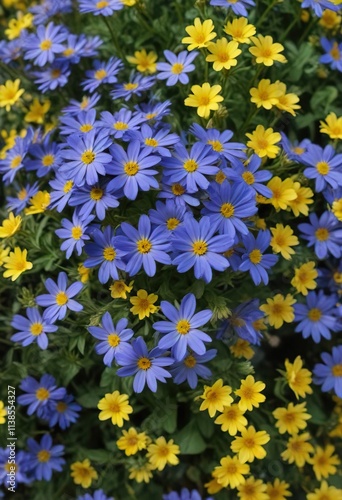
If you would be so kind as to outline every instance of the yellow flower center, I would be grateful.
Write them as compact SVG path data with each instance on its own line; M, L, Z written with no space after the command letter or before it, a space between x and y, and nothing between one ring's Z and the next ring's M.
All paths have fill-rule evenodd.
M143 370L147 370L150 369L151 365L152 365L151 361L147 358L145 357L141 357L137 362L138 367Z
M138 87L138 83L127 83L125 84L124 85L124 89L127 90L134 90Z
M17 196L19 200L22 200L26 198L27 194L27 190L24 188L22 189L18 192L18 196Z
M124 169L125 173L129 176L133 176L137 174L139 170L139 165L137 162L133 161L129 161L124 164Z
M51 454L48 450L40 450L37 454L37 458L39 462L45 462L49 461Z
M49 50L52 46L52 41L48 39L43 41L40 44L40 49L44 51Z
M108 1L104 0L100 1L96 3L96 7L97 9L101 9L108 6L109 5Z
M50 393L46 388L42 387L36 390L36 397L39 401L43 401L49 398L50 394Z
M76 51L72 48L67 48L67 49L63 51L63 53L64 57L68 57L74 54L75 52Z
M177 332L181 334L182 335L188 334L189 330L190 332L191 325L189 321L184 319L177 321L176 328Z
M115 402L111 402L109 405L109 410L113 413L121 413L120 404L119 404Z
M62 291L56 294L56 301L57 305L61 306L65 305L68 301L68 297L66 293Z
M171 68L171 73L175 74L179 75L178 74L182 73L183 69L184 69L184 65L180 63L174 63Z
M57 412L62 413L64 413L67 409L67 404L65 402L61 401L59 401L56 406L56 408Z
M336 271L333 275L333 280L334 278L335 283L340 284L342 283L342 271L341 273Z
M215 179L215 180L218 184L222 184L222 183L226 178L225 174L221 171L220 171L216 174Z
M17 155L12 159L10 164L10 168L13 169L17 168L21 163L22 159L22 157L21 155Z
M207 144L212 146L213 150L217 152L221 152L225 149L224 148L221 142L217 140L209 140L208 139Z
M132 436L127 439L127 441L129 446L135 446L138 442L138 438L136 436Z
M35 336L39 336L43 331L43 327L42 323L41 323L35 322L37 323L32 323L30 327L30 332Z
M183 167L187 172L193 172L197 170L199 166L197 162L196 161L192 159L189 159L184 162Z
M54 155L50 154L43 156L42 161L43 166L47 167L51 166L54 162L55 158Z
M94 75L95 79L100 80L104 79L107 75L107 71L105 69L101 68L102 69L97 70Z
M73 239L78 240L80 239L83 233L82 228L79 226L74 226L71 230L71 234L73 238Z
M245 438L243 442L245 447L249 448L253 448L255 445L255 440L252 438Z
M146 138L145 141L145 145L153 147L157 147L158 145L158 141L156 139L152 138Z
M311 321L315 322L319 321L322 315L322 312L317 308L313 308L308 312L308 316Z
M92 126L89 122L88 124L84 124L80 127L80 131L84 133L91 131L93 128L93 124Z
M180 221L176 218L169 218L166 222L166 226L168 230L173 230L179 225Z
M226 218L229 218L233 216L234 214L234 207L230 202L222 204L222 205L220 209L221 214Z
M92 163L95 159L96 155L93 151L89 150L88 150L83 153L82 153L81 157L81 161L87 165Z
M120 344L121 340L119 336L117 334L113 333L112 333L110 334L109 334L107 339L108 343L111 347L116 347Z
M65 194L69 193L73 186L73 182L74 181L70 180L68 181L64 184L63 191Z
M210 104L210 100L209 96L205 95L203 95L198 98L198 102L199 106L208 106L206 105Z
M342 377L342 364L337 364L333 366L331 371L335 377Z
M197 240L199 241L195 241L192 246L193 250L193 252L197 255L203 255L207 252L208 248L208 246L206 242L202 240Z
M88 106L89 102L89 98L85 97L84 98L83 96L82 101L80 105L80 108L83 110L84 109Z
M226 471L227 475L234 475L238 472L237 465L233 463L231 463L226 467Z
M17 467L16 464L11 464L7 462L8 463L5 463L3 467L4 467L4 470L8 473L14 471L16 472L17 471Z
M246 184L251 185L255 182L255 178L252 172L247 171L242 174L242 177L246 183Z
M92 188L90 192L90 198L95 201L102 199L104 191L100 188L95 188L97 187L93 188Z
M329 237L329 231L325 228L319 228L315 231L315 235L318 241L326 241Z
M337 61L340 59L340 55L341 55L339 50L337 42L334 42L333 47L330 51L330 54L333 59Z
M119 122L117 122L113 124L113 128L117 130L124 130L128 129L128 125L127 123L118 121Z
M57 69L52 69L50 75L51 73L51 77L54 79L58 78L61 74L61 70L60 70L56 68Z
M138 252L144 254L149 253L152 248L152 244L151 243L148 239L144 238L141 239L137 241L137 246Z
M197 363L195 357L191 355L189 355L185 358L184 362L185 366L189 368L193 368L196 364Z
M206 38L205 34L203 32L201 33L196 33L193 37L193 39L197 44L201 44L205 42Z
M179 196L185 193L185 188L181 185L178 183L176 183L172 185L171 190L174 195Z
M206 394L206 399L210 401L208 402L216 402L219 397L217 392L213 389L209 389Z
M292 150L294 153L300 155L304 153L305 151L305 149L300 147L293 147Z
M114 260L116 256L116 252L113 247L105 247L103 251L103 256L106 261L112 261Z
M261 262L262 258L262 254L259 249L255 249L250 252L249 257L250 261L254 264L257 264Z
M324 161L323 161L316 163L316 168L319 174L323 175L327 175L329 172L330 168L328 163Z
M157 116L157 113L148 113L147 115L146 113L146 118L147 120L151 120Z

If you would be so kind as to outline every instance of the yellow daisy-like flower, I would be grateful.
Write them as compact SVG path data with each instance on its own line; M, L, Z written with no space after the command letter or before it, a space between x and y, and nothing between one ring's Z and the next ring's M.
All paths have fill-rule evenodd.
M342 500L342 490L337 488L333 486L329 486L327 482L323 480L320 486L320 487L315 489L314 492L308 493L306 497L307 500Z
M270 438L269 434L265 431L256 431L253 425L241 431L241 436L237 436L231 444L231 450L238 455L238 457L241 463L249 462L253 462L255 458L260 459L264 459L267 453L265 449L261 446L269 442Z
M296 301L291 294L287 294L285 298L282 294L277 294L272 298L266 299L267 304L261 305L259 309L264 312L267 317L268 323L276 329L280 329L284 322L289 323L293 322L294 318L294 310L293 305Z
M234 345L233 345L229 347L230 351L236 358L240 358L243 357L248 360L252 358L253 357L255 353L249 342L245 340L239 338Z
M260 381L256 381L252 375L248 375L246 378L241 381L241 385L239 389L235 391L235 394L240 397L240 401L238 403L238 407L243 411L252 411L254 407L259 407L260 403L264 402L266 398L261 392L265 389L266 385Z
M319 20L319 24L324 28L329 30L333 30L336 28L338 28L341 23L341 15L337 12L333 11L329 9L325 9L322 14L321 18Z
M20 37L21 32L25 29L32 27L33 17L31 13L24 14L21 12L17 12L17 18L12 18L8 23L8 27L5 31L5 34L9 40L13 40Z
M279 97L282 95L282 91L278 87L277 83L273 83L268 79L263 79L258 83L258 87L254 87L250 89L251 102L256 104L257 108L263 107L265 109L269 110L275 105L277 105Z
M336 454L334 454L336 448L332 445L328 444L325 448L318 446L315 451L314 455L309 459L309 463L313 465L313 469L317 480L320 481L324 478L326 478L330 475L335 474L337 471L336 465L340 465L341 462Z
M72 463L70 467L72 472L71 471L71 476L75 484L79 484L84 488L90 488L92 481L97 479L98 475L95 469L91 465L89 459L84 459L81 463L80 461Z
M133 479L137 482L140 483L144 482L148 484L153 475L151 471L152 469L151 465L148 463L144 463L146 464L140 465L140 464L129 468L129 479Z
M224 28L224 32L229 35L232 36L233 40L237 41L239 43L245 43L250 44L250 38L256 33L256 29L254 25L248 23L248 19L244 17L239 17L241 18L237 18L230 22L227 22L227 24Z
M6 257L7 257L10 251L10 249L11 248L7 247L0 246L0 265L1 267L4 263L5 256Z
M295 191L297 197L292 200L288 200L287 203L288 207L292 210L293 214L297 217L301 214L308 216L309 210L308 205L313 203L313 199L314 193L310 188L306 187L302 187L299 182L293 182L291 189Z
M288 178L283 181L279 176L275 176L267 183L267 187L272 191L272 197L268 201L268 203L271 203L277 211L287 209L291 201L297 199L297 194L295 190L293 185L294 183L292 179Z
M0 401L0 424L5 424L6 420L5 418L7 414L7 411L4 405L3 401Z
M295 254L295 251L291 248L299 244L298 237L294 235L292 228L288 225L284 226L283 224L276 224L276 227L270 228L272 235L270 244L274 253L281 253L282 257L287 260L291 260L291 255Z
M130 310L134 315L138 315L140 320L144 319L144 318L149 316L157 311L158 307L153 304L158 300L158 296L154 294L148 294L146 290L141 289L137 291L137 296L130 297L130 302L134 305Z
M340 199L335 199L332 204L332 211L336 218L340 221L342 221L342 198L338 198Z
M320 132L326 134L332 139L342 139L342 115L341 117L337 117L337 116L333 111L326 116L325 121L320 121Z
M40 99L36 98L32 101L34 102L29 106L29 110L27 114L25 115L24 120L29 123L34 122L32 123L42 124L44 123L46 114L49 110L51 106L51 101L48 99L44 100L41 104L39 100Z
M237 432L241 432L245 429L248 422L244 415L245 412L241 410L237 404L232 405L224 408L222 414L218 416L214 422L217 424L221 425L221 431L227 432L232 436L236 436Z
M285 57L281 53L284 49L283 45L279 43L273 43L273 38L270 36L264 36L260 34L259 35L251 37L251 40L254 46L249 48L249 52L256 58L256 64L263 64L266 66L272 66L276 60L277 61L283 63L287 62Z
M129 427L128 431L124 430L122 432L122 436L117 440L116 444L120 450L124 450L126 455L128 456L136 454L139 450L146 449L148 441L148 437L145 432L138 433L134 427Z
M217 493L223 489L223 485L219 484L216 478L214 478L209 481L209 482L204 484L205 488L206 488L208 493L210 494L214 494Z
M208 410L210 417L213 418L217 411L222 412L226 406L230 406L233 401L233 399L230 395L232 391L231 387L227 385L223 385L223 379L219 379L211 386L204 386L204 393L198 398L204 399L200 407L200 411Z
M311 261L303 264L298 268L294 267L294 276L291 281L291 285L300 293L305 296L308 295L308 290L314 290L317 286L316 280L318 273L315 267L315 262Z
M10 212L9 215L8 219L4 219L2 223L2 226L0 226L0 238L6 238L10 237L16 233L20 227L22 220L21 216L14 216L13 212Z
M299 102L299 98L296 94L292 93L286 93L286 86L283 82L277 81L275 83L280 93L281 93L275 106L279 109L283 111L287 112L294 116L296 115L295 110L302 108L297 103Z
M113 282L113 284L108 288L111 292L111 297L115 299L116 298L128 299L127 298L127 293L130 293L133 288L133 283L135 282L131 281L128 286L123 280L117 280Z
M270 500L266 492L266 484L262 482L263 481L259 479L255 479L252 475L242 484L237 487L238 491L238 496L240 500Z
M50 203L50 193L46 191L39 191L31 198L30 198L29 202L31 206L30 206L24 210L26 211L24 211L26 215L32 215L36 214L43 213L45 212Z
M111 419L113 425L117 425L118 427L122 427L124 423L124 420L129 420L129 414L133 413L133 408L129 404L128 394L121 394L117 390L112 393L107 393L99 402L97 406L101 411L98 417L100 421Z
M145 49L140 50L142 51L135 51L133 56L126 56L127 60L132 64L136 65L138 71L143 73L145 72L151 74L155 73L157 70L157 60L158 56L155 52L151 51L147 53Z
M217 482L224 487L236 488L241 484L243 484L246 480L244 476L249 473L250 469L249 465L246 463L242 464L237 456L225 456L220 461L220 466L216 466L212 474L213 477L216 478Z
M272 413L275 419L277 420L275 424L280 434L288 433L292 435L297 434L301 430L305 429L307 425L306 420L310 419L311 415L306 412L306 402L300 404L294 405L293 403L289 403L287 407L283 408L283 407L276 408Z
M31 262L27 261L27 249L22 250L18 247L14 247L14 252L10 252L9 255L3 258L4 266L6 270L3 274L4 278L11 278L11 281L15 281L21 274L27 270L32 269L33 265Z
M241 50L238 48L238 44L236 41L232 41L228 42L227 38L223 38L218 40L214 43L210 43L207 48L210 53L206 58L206 62L213 62L213 67L214 71L220 71L223 69L229 70L231 67L236 66L237 62L237 57L241 54Z
M302 434L292 436L287 443L287 447L285 451L281 453L281 457L290 464L295 463L299 467L304 467L305 463L309 463L310 455L314 450L313 446L307 441L310 439L310 434L307 432Z
M266 484L266 492L268 496L268 500L286 500L286 497L291 496L292 496L292 493L288 489L290 485L287 482L279 480L280 479L276 478L273 483L273 484L269 482Z
M208 118L211 110L217 111L219 104L224 98L220 95L218 95L222 88L220 85L216 85L210 86L209 82L205 82L202 86L196 85L192 86L191 89L192 94L187 97L184 102L185 105L191 107L197 107L197 114L201 117Z
M178 445L174 444L174 440L172 438L167 442L165 438L162 436L156 439L155 442L150 444L147 449L147 457L151 465L152 470L156 469L160 471L164 469L167 464L173 465L177 465L179 462L177 455L180 454L180 449Z
M12 105L18 102L21 96L25 91L24 89L20 89L20 79L16 79L15 81L7 80L4 85L0 85L0 108L5 106L6 111L9 112Z
M285 361L285 367L286 371L285 376L287 380L288 384L291 389L295 394L297 399L300 397L304 397L308 394L311 394L313 391L310 385L312 381L312 376L311 372L303 367L303 362L300 356L297 356L292 364L287 358Z
M80 277L80 281L83 283L85 283L89 281L89 277L91 269L90 268L86 268L82 263L80 264L79 264L77 269Z
M197 48L207 47L211 40L215 38L217 34L213 31L214 29L214 25L212 19L205 20L202 25L201 19L197 17L194 21L194 25L187 26L185 29L189 36L182 39L182 44L189 44L188 49L189 51L193 50Z
M258 125L255 130L251 133L246 133L246 136L251 140L247 142L247 146L253 149L256 154L261 157L275 158L280 151L280 147L275 145L281 140L281 136L278 132L274 132L272 128L265 129L262 125Z

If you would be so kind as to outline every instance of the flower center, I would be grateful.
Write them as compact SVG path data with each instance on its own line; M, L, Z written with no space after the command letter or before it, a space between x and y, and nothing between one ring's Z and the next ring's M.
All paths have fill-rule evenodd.
M52 46L52 41L48 39L43 41L40 44L40 48L41 50L45 51L49 50Z
M49 461L51 454L48 450L40 450L37 454L37 458L39 462L45 462Z
M171 190L174 195L179 196L184 194L185 193L185 189L181 184L177 183L176 183L172 185Z
M138 87L138 83L127 83L123 85L125 90L134 90Z
M70 180L66 182L63 187L63 191L65 194L69 193L73 186L73 182L74 181Z
M57 412L62 413L64 413L67 409L67 404L65 402L61 401L57 403L56 408Z
M72 56L75 52L75 51L72 47L68 48L63 51L63 55L64 57L68 57Z
M27 190L24 188L20 190L17 197L18 197L19 200L24 200L26 198L27 194Z
M89 123L81 125L80 130L81 132L85 133L91 131L93 129L93 125L92 125Z
M308 316L311 321L315 322L319 321L322 315L322 312L317 308L313 308L308 312Z
M245 440L244 438L244 443L245 447L249 448L253 448L255 445L255 440L252 438L246 438Z
M82 228L79 226L74 226L71 230L71 234L73 238L73 239L78 240L80 239L83 233Z
M166 222L166 226L168 230L173 230L179 225L180 221L176 218L168 218Z
M139 165L137 162L133 161L129 161L125 163L124 164L124 170L125 172L128 176L132 176L136 175L139 170Z
M43 327L42 323L35 322L37 323L31 323L30 330L31 334L35 336L39 336L43 331Z
M230 202L222 204L222 205L220 209L221 214L226 218L229 218L233 216L234 214L234 207Z
M124 122L119 121L113 124L113 128L117 130L124 130L128 129L128 124Z
M236 465L233 463L229 464L226 468L226 471L228 475L234 475L236 474L238 470Z
M191 173L197 170L199 166L197 162L196 161L192 159L189 159L184 162L183 167L186 171Z
M255 182L255 178L253 174L251 172L247 171L242 174L242 177L246 183L246 184L251 185Z
M92 188L90 192L90 198L95 201L102 199L103 195L103 189L94 187L96 188Z
M17 471L17 468L16 464L13 464L5 463L3 467L4 467L4 470L8 473L14 471L12 470Z
M57 79L61 74L61 70L60 70L56 68L54 69L52 69L50 74L53 79Z
M116 347L120 344L121 340L119 336L117 334L113 333L112 333L108 335L108 340L107 338L108 344L112 347Z
M39 401L43 401L48 399L50 395L50 391L43 387L40 387L40 388L36 390L36 397Z
M137 246L138 252L144 254L149 253L152 248L152 244L151 243L148 239L144 238L141 239L137 241Z
M196 33L193 37L194 41L198 44L201 44L205 42L205 34L203 33Z
M81 157L81 161L87 165L92 163L95 159L96 155L93 151L89 150L88 150L83 153L82 153Z
M208 246L206 242L202 240L197 240L199 241L195 241L192 246L193 250L193 252L197 255L203 255L207 252L208 248Z
M329 237L329 231L325 228L319 228L315 231L315 235L318 241L326 241Z
M294 413L290 412L289 412L284 415L284 421L288 423L292 423L295 419L295 417Z
M259 249L255 249L250 252L249 257L250 261L254 264L257 264L261 262L262 258L262 254Z
M51 166L54 162L55 158L54 155L50 154L43 156L42 161L43 166L47 167Z
M190 332L191 325L189 321L184 319L177 321L176 328L177 332L181 334L182 335L188 334L189 330Z
M319 174L323 175L327 175L329 172L330 168L328 163L323 161L316 163L316 168Z
M337 61L338 60L340 59L340 55L341 55L339 50L337 42L334 42L333 47L330 51L330 54L333 59Z
M17 168L21 163L22 161L22 157L21 155L17 155L12 159L10 164L10 168L13 169Z
M217 401L218 397L218 395L216 391L210 388L206 394L206 399L210 401L210 402L214 402Z
M114 402L113 402L109 404L109 410L114 413L119 413L121 412L120 405L118 403Z
M61 306L65 305L68 301L68 297L66 293L62 291L60 292L58 292L56 296L56 301L57 305Z
M184 362L185 366L189 368L193 368L196 364L197 363L195 357L191 355L189 355L185 358Z
M113 247L105 247L103 251L103 256L106 261L112 261L114 260L116 256L116 252Z
M137 444L138 440L138 438L134 436L132 436L127 439L129 440L127 440L129 445L131 446L135 446Z
M337 377L342 377L342 364L335 364L337 365L333 365L331 370L334 376Z
M181 74L184 68L184 65L180 63L174 63L171 68L171 73L176 74L176 75Z
M139 369L146 370L150 369L150 368L152 365L151 361L147 358L145 357L141 357L137 362Z
M213 150L217 152L221 152L225 149L224 148L221 142L217 140L209 140L208 139L207 144L212 146Z
M215 179L215 180L218 184L222 184L222 183L226 178L225 174L221 171L220 171L216 174Z
M96 3L96 7L97 9L101 9L107 7L109 5L108 1L104 0L100 1Z
M333 275L333 280L336 282L334 283L341 284L342 282L342 271L341 273L336 271Z
M203 96L200 96L198 100L199 102L199 106L206 106L210 103L210 99L209 96L205 95L201 95Z
M158 141L156 139L152 138L146 138L145 140L145 144L146 146L157 147L158 145Z
M97 70L94 75L95 79L99 80L103 80L107 75L107 71L105 69L101 68L102 69Z

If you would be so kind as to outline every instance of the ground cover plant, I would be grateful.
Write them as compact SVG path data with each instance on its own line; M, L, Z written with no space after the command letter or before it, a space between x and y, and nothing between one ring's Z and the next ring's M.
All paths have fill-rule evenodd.
M57 499L98 500L154 499L171 500L342 500L341 454L342 420L342 144L342 2L338 0L158 0L2 0L0 8L0 331L0 497L36 500Z

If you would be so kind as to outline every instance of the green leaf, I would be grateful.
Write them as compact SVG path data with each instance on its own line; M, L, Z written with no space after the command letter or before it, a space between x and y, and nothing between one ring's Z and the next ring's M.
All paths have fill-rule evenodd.
M103 464L108 463L113 456L111 452L106 450L100 449L95 449L91 450L87 449L85 453L86 453L87 458L91 461L95 462L99 464Z
M177 427L177 405L175 404L170 404L167 408L166 413L166 417L164 421L163 419L162 427L165 431L171 434L174 433Z
M203 452L206 448L206 443L203 438L197 426L196 421L192 421L185 426L182 430L175 435L174 440L180 447L181 454L197 454Z

